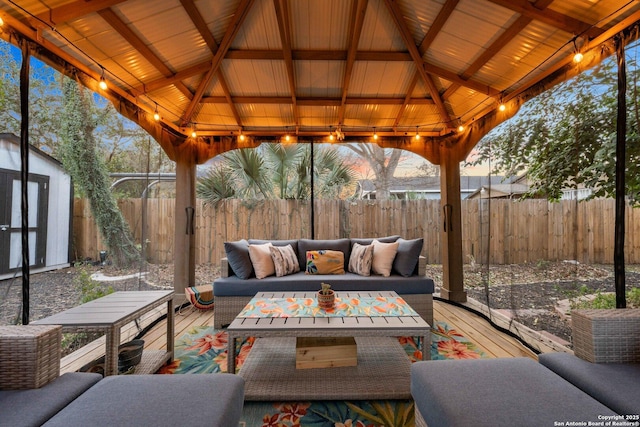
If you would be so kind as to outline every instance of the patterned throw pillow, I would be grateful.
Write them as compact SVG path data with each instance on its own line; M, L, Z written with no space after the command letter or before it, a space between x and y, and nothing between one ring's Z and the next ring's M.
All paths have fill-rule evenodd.
M319 250L315 251L306 251L306 267L305 274L344 274L344 252L328 250Z
M374 249L373 245L362 245L354 242L351 253L349 263L348 270L353 273L363 276L370 276Z
M269 248L275 269L276 276L280 277L298 272L300 271L297 255L290 244L282 247L272 246Z
M373 239L372 245L373 247L373 254L372 269L373 273L386 277L390 276L392 267L398 248L399 244L398 242L390 243L383 243Z

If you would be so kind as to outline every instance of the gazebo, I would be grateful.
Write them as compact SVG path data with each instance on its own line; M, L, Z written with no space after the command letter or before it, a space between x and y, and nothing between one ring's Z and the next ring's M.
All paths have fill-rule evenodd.
M184 209L195 205L195 166L229 150L285 139L300 143L367 142L410 151L441 167L443 289L440 296L453 301L465 301L462 267L459 164L487 132L515 114L525 101L599 63L603 58L622 53L625 45L639 37L640 2L623 0L352 0L17 0L0 4L0 37L22 48L24 59L35 56L110 100L121 113L147 130L177 166L177 183L174 288L178 295L195 282L194 234L184 234L189 219Z

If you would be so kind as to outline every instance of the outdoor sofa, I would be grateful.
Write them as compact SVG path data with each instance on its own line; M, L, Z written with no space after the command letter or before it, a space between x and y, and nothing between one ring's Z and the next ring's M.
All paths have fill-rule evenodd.
M426 259L420 255L424 239L404 240L399 235L379 238L316 240L307 239L289 240L242 240L234 242L225 242L226 257L221 260L221 277L214 281L213 286L215 306L214 327L221 328L231 323L256 293L263 292L319 291L322 283L328 283L334 291L396 291L430 325L433 321L433 301L434 281L425 275ZM265 263L272 262L270 268L277 270L273 265L274 258L269 258L264 246L269 244L280 249L290 245L300 271L284 274L273 273L265 277L261 261L249 247L262 246ZM343 260L336 272L326 275L321 263L325 251L341 252ZM360 270L352 264L357 254L370 250L373 255L371 270L366 272L366 265ZM307 260L308 253L317 258L311 261ZM383 258L378 263L376 256Z
M529 358L512 358L417 362L411 366L411 392L415 402L416 426L444 427L469 425L480 426L534 426L605 425L640 426L640 308L623 310L577 310L572 311L574 354L557 352L540 354L538 363Z
M59 376L61 326L20 326L0 327L0 427L58 426L160 426L167 425L214 426L226 427L238 425L242 412L244 396L244 381L240 376L228 374L148 375L121 375L102 378L101 374L73 372Z

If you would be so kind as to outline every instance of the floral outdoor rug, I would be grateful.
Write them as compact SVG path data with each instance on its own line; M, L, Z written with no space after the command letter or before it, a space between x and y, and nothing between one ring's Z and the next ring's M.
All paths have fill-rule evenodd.
M248 427L290 427L297 426L320 427L371 427L383 425L389 427L411 427L415 425L414 419L413 402L409 400L389 400L385 401L323 401L289 402L245 402L241 422ZM159 373L170 374L209 373L226 372L227 361L227 336L226 331L203 326L193 328L175 342L175 358L173 362L163 367ZM431 359L475 359L485 357L484 353L473 343L446 323L436 321L432 333ZM412 337L399 337L400 342L412 362L423 359L420 339ZM242 366L254 341L252 337L236 344L236 364L238 371Z

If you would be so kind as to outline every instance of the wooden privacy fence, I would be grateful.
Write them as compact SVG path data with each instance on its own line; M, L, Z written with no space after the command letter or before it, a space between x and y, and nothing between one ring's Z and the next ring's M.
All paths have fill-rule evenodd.
M582 263L613 263L614 231L614 199L600 199L587 202L565 201L551 204L545 200L512 201L508 200L462 200L462 236L463 260L495 264L517 264L526 262L576 260ZM428 263L441 264L440 233L443 223L439 200L368 201L320 200L315 202L315 231L317 239L331 239L343 237L372 237L398 234L408 239L422 237L425 241L423 253ZM213 206L204 206L200 200L196 208L196 264L217 263L224 254L224 242L243 238L270 239L310 238L310 201L282 200L253 201L225 200ZM145 209L141 199L121 199L119 206L132 229L137 242L141 244L144 233L146 258L153 263L173 263L174 216L174 199L148 199ZM76 199L74 205L73 241L76 259L97 258L100 250L105 250L86 200ZM625 252L627 263L640 263L640 210L627 206Z

